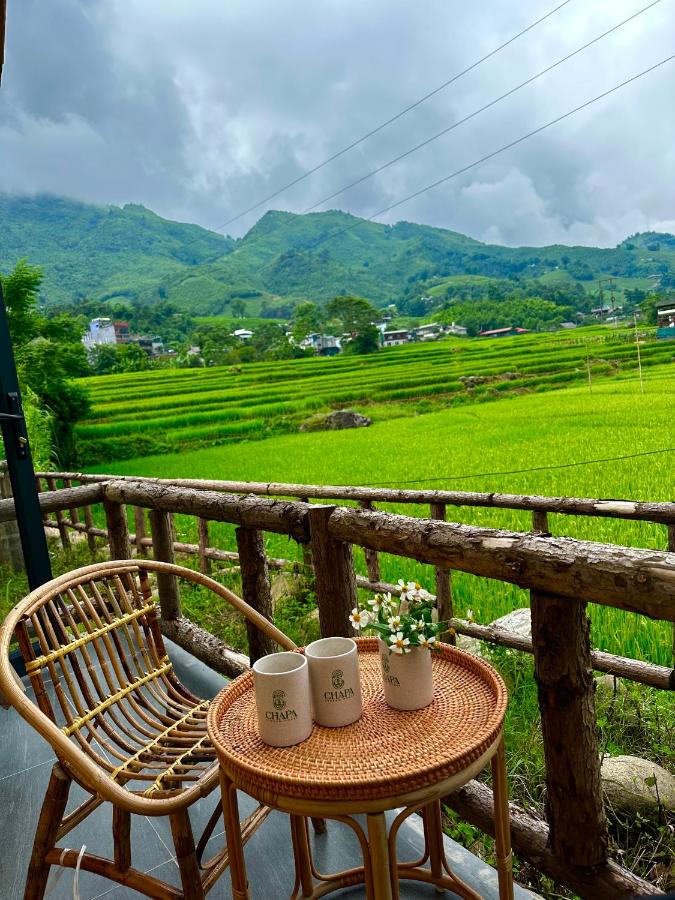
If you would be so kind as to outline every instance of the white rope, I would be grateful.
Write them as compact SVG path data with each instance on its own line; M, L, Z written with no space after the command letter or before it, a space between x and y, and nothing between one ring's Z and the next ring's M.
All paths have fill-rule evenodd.
M59 867L55 874L53 870L50 873L49 881L51 882L46 888L44 896L45 900L54 892L60 881L65 871L64 860L65 855L69 852L69 848L64 848L61 853L58 864Z
M80 900L79 883L79 878L81 862L87 846L83 844L78 855L73 883L73 900Z

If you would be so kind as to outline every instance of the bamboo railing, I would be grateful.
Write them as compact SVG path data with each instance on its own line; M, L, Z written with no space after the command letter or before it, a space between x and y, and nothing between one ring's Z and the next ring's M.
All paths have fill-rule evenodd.
M600 758L596 732L592 668L666 690L675 688L674 672L665 667L590 650L586 603L594 602L668 621L675 621L675 581L674 548L675 504L430 491L392 491L381 489L123 478L72 473L39 473L41 509L67 546L69 530L83 532L90 541L106 537L112 558L130 558L133 543L140 554L152 547L154 558L171 563L176 553L196 554L201 569L216 559L238 564L244 599L265 615L271 615L269 569L286 563L264 556L263 533L285 533L302 545L313 567L322 634L350 634L348 613L356 603L358 587L374 590L393 589L379 580L380 552L417 560L435 567L437 593L443 616L452 615L451 573L454 569L529 589L532 613L531 640L494 627L451 620L457 632L533 654L546 762L546 821L535 818L511 804L514 850L542 871L584 897L612 900L653 893L653 887L609 859L600 778ZM551 536L548 532L547 512L658 522L667 528L668 551L637 549ZM158 584L164 632L195 655L226 674L239 673L248 661L183 616L176 581L169 575ZM532 511L533 529L529 532L514 532L445 522L448 505L485 506ZM467 819L487 831L493 831L490 790L473 781L446 801ZM237 552L209 546L209 522L227 522L236 525ZM374 502L430 503L430 518L422 519L375 510ZM198 518L199 544L177 542L171 517L179 513ZM353 547L366 552L367 578L354 573ZM107 527L95 528L91 506L102 503ZM0 521L13 519L13 500L0 500ZM357 501L359 507L308 503L308 499ZM250 641L249 658L256 659L270 648ZM127 507L133 507L134 534L129 532ZM146 536L145 510L149 510L151 537Z

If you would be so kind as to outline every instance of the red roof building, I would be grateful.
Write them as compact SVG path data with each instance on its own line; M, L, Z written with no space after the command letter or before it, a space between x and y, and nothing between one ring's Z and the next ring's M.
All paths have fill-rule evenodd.
M511 326L503 328L488 330L480 332L478 336L487 337L502 337L511 336L529 333L529 330L518 327Z

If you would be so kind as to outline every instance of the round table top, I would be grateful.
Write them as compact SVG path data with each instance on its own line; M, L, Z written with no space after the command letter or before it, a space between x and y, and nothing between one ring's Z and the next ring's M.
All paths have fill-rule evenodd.
M239 787L254 794L267 793L308 800L377 800L417 791L457 775L477 761L495 742L500 733L507 704L506 688L499 674L485 662L444 643L433 654L434 700L428 707L413 711L398 711L387 706L383 695L377 639L358 638L358 646L363 705L362 719L346 727L330 728L315 725L309 739L292 747L276 748L263 743L258 733L252 672L245 673L223 689L211 703L207 719L208 732L223 767Z

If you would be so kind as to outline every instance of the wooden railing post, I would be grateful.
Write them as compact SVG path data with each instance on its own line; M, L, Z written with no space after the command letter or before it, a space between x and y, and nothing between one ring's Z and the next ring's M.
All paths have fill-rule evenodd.
M157 509L151 509L149 514L152 539L153 555L156 560L173 564L175 561L173 524L171 514ZM169 621L181 618L181 607L178 581L175 576L165 573L157 573L157 581L162 619Z
M70 549L70 540L67 528L61 510L56 510L55 515L63 549ZM51 477L46 478L49 491L53 491L57 490L55 478Z
M134 519L135 543L137 556L143 556L143 551L142 541L146 536L146 520L144 508L135 505L133 509Z
M368 577L371 582L379 582L381 577L379 561L379 557L377 551L368 548L364 548L364 553ZM373 503L370 500L360 501L360 507L365 510L372 510L375 508Z
M211 569L211 560L204 554L209 545L209 531L208 520L200 517L198 520L198 536L199 558L199 571L203 574L209 575Z
M304 543L301 545L301 549L303 560L303 565L308 572L311 572L313 568L312 548L310 543ZM309 504L309 497L300 497L298 502Z
M533 531L542 534L549 534L548 515L546 511L533 510L532 515Z
M273 618L273 608L267 559L265 554L264 539L262 532L252 528L242 526L235 530L240 565L243 599L271 622ZM275 642L255 627L251 622L247 621L249 653L251 665L260 658L275 651Z
M440 621L449 621L454 615L452 596L452 580L451 571L448 567L435 566L435 588L438 612ZM432 503L430 506L431 518L442 521L446 521L446 503ZM456 644L456 635L451 631L442 633L443 640L454 645Z
M79 524L79 513L77 507L71 507L69 511L70 513L70 523L73 525ZM68 478L63 478L63 487L67 489L72 487L72 479Z
M315 581L321 631L323 636L352 636L354 632L348 618L352 610L357 604L357 591L353 560L352 545L332 538L328 531L328 521L335 507L315 505L309 509L309 522Z
M16 519L0 523L0 564L8 565L16 572L23 571L25 567L19 532ZM7 462L0 459L0 499L11 499L13 495Z
M547 787L546 809L550 832L550 845L559 858L574 866L585 867L601 865L607 863L608 831L603 807L594 695L595 690L590 658L590 624L586 614L586 603L566 597L531 591L532 635L535 677L542 725Z
M93 556L96 552L96 536L91 532L94 527L94 521L91 506L87 505L84 508L84 516L87 540L89 551Z
M595 689L590 656L590 626L584 602L531 591L532 637L547 777L547 817L549 822L551 847L561 858L576 866L590 866L607 863L608 834L603 805L594 696ZM534 510L532 514L533 532L550 534L547 512Z
M106 519L108 538L111 559L130 559L131 551L125 505L111 500L104 496L103 503Z
M675 553L675 525L667 525L668 547L669 552ZM672 653L673 665L675 669L675 622L673 622L672 645Z

